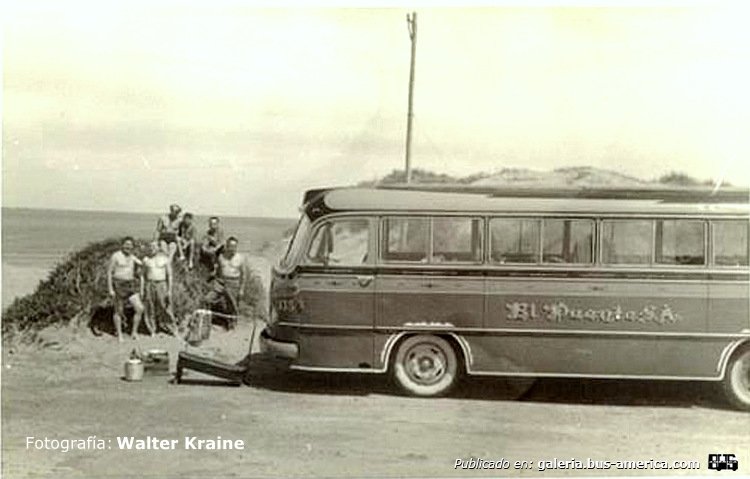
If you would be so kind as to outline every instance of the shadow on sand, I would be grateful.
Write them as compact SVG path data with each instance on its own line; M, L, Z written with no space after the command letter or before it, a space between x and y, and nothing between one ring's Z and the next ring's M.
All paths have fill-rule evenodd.
M479 377L465 377L451 393L449 397L471 400L521 401L526 402L596 405L609 405L655 407L703 407L717 409L728 409L719 392L719 384L700 382L585 379L539 379L535 380ZM400 391L385 374L314 373L288 370L283 362L257 354L252 356L244 381L248 386L283 392L332 395L353 395L362 396L372 394L399 395Z
M116 333L113 320L114 309L112 305L107 303L96 306L92 311L88 326L91 332L96 336L108 335L115 337ZM125 334L131 334L132 322L134 311L132 307L127 307L125 310L125 317L122 321L122 332ZM138 330L138 334L149 334L145 321L141 321Z

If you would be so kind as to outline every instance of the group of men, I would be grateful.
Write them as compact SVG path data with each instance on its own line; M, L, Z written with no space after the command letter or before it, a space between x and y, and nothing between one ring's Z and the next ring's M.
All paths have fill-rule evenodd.
M209 308L222 300L227 301L235 315L238 310L237 305L244 291L244 284L247 278L245 258L237 252L238 240L232 235L225 240L219 217L213 216L208 220L208 229L198 243L192 213L183 213L179 205L172 204L168 214L159 218L148 256L141 259L134 254L135 242L132 237L125 237L119 250L110 257L107 273L108 292L114 303L113 321L118 340L122 342L122 321L128 304L134 308L131 337L136 340L138 328L144 314L146 326L152 336L157 332L159 323L156 319L160 309L169 318L168 331L179 337L179 330L173 307L173 293L174 283L172 266L175 256L191 270L198 261L208 272L207 280L211 282L211 289L204 301Z

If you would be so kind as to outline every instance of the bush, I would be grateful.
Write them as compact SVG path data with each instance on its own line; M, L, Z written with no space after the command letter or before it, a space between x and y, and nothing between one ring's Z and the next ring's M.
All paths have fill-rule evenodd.
M52 324L87 323L96 315L101 316L101 309L111 310L111 301L108 295L106 272L110 256L119 249L122 242L121 237L93 243L77 252L73 253L55 267L46 280L41 282L34 293L15 300L3 314L2 334L4 339L20 334L32 334ZM173 307L178 320L195 310L204 306L203 299L210 288L207 271L198 264L194 270L188 270L183 263L175 262L173 269ZM246 290L239 308L242 316L262 315L265 307L264 301L265 293L260 277L253 275L246 285ZM136 239L134 253L139 258L146 256L150 246L148 241Z
M672 171L667 174L663 175L657 179L658 183L671 185L684 186L694 186L700 184L699 180L696 179L682 172Z
M659 183L674 186L716 186L716 180L712 179L708 179L700 180L682 172L672 171L667 174L663 175L656 180ZM721 180L719 186L728 187L734 186L729 181Z
M432 171L418 168L412 169L412 182L416 184L469 184L477 180L487 177L487 173L479 173L464 177L457 177L441 173L436 173ZM358 186L367 187L371 187L379 185L396 184L404 183L406 179L406 175L405 170L394 169L387 175L379 179L371 181L365 181L358 183Z

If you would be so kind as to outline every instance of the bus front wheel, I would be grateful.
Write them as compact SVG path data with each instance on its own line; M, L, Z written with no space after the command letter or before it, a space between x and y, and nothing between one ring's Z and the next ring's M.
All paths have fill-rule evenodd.
M394 362L392 366L392 374L395 381L407 394L426 397L444 395L454 386L458 379L459 369L456 353L450 344L445 340L439 337L431 335L415 335L407 338L399 344Z
M740 351L734 355L727 369L724 379L724 388L727 398L736 408L748 411L750 411L750 347L745 347Z

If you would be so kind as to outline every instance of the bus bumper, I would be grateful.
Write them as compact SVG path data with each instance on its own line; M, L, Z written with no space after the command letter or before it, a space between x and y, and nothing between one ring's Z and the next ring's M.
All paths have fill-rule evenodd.
M299 348L297 344L292 342L279 341L270 337L266 329L264 329L260 335L260 341L261 351L275 357L293 360L297 359L299 355Z

